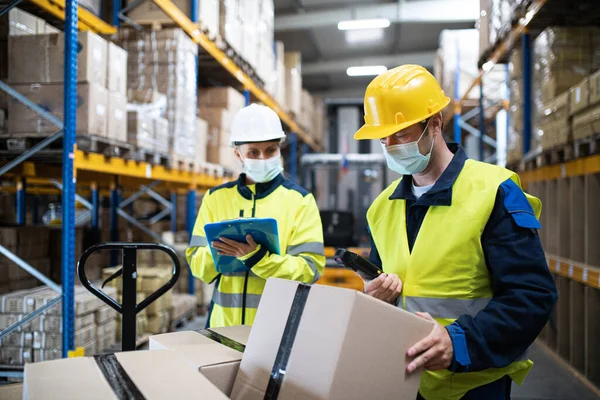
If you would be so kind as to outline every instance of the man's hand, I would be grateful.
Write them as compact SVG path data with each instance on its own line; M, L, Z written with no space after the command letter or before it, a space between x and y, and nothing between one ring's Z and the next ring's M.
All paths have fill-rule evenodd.
M394 303L402 291L402 282L396 274L387 274L383 273L378 277L365 285L365 293L371 296L389 303Z
M218 250L218 254L220 255L236 257L236 258L243 257L255 251L258 245L254 240L252 236L248 234L246 237L247 242L245 243L236 241L222 237L219 240L211 242L213 247Z
M435 323L433 331L425 338L410 348L406 354L410 357L417 357L407 366L407 372L411 373L422 367L429 370L440 370L449 368L452 362L453 356L453 345L448 332L444 327L433 319L429 313L423 313L417 312L416 315L420 317L431 321Z

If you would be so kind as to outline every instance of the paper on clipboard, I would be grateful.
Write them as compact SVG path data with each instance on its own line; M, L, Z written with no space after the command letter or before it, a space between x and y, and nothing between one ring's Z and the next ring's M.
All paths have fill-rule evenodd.
M280 254L277 220L271 218L241 218L239 219L227 220L215 223L206 224L204 228L211 253L217 272L224 273L244 272L250 269L242 262L235 257L219 255L218 250L212 247L211 243L223 237L240 242L246 242L246 235L250 234L257 243L266 248L271 253L276 254Z

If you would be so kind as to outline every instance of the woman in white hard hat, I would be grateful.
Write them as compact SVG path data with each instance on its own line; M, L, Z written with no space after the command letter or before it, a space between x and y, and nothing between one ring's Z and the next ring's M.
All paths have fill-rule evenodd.
M211 189L203 199L186 256L194 276L207 283L216 283L209 311L207 326L214 327L237 325L252 325L261 295L268 277L274 277L310 283L317 281L323 272L325 263L322 226L318 209L314 197L304 189L282 176L280 144L285 137L280 120L276 113L268 107L252 104L239 111L233 119L229 141L244 171L236 180ZM210 244L223 255L234 256L244 263L249 271L226 274L218 273L214 264L204 230L205 224L241 217L272 218L277 219L280 249L280 255L272 254L265 248L257 244L249 234L245 243L237 242L223 238Z

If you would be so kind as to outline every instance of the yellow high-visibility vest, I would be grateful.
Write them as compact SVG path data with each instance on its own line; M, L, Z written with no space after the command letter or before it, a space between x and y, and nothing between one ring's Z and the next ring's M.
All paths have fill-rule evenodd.
M257 309L267 278L273 277L300 281L306 283L315 283L324 272L325 262L322 225L317 205L314 196L280 175L269 183L247 186L242 183L244 178L211 189L204 197L197 218L186 256L194 276L207 283L216 282L211 304L209 323L211 327L227 326L253 323ZM208 245L204 229L205 224L240 217L273 218L277 220L281 255L268 253L254 265L250 271L227 274L217 273ZM258 250L241 259L246 260L257 253Z
M403 283L403 289L399 305L411 312L428 312L442 325L448 325L464 314L474 316L487 305L493 294L481 242L481 236L492 212L499 186L510 178L520 187L520 182L516 174L506 169L468 159L452 187L451 206L430 206L419 230L411 253L409 249L406 228L406 200L389 200L400 180L394 183L377 198L367 213L368 223L385 272L398 274ZM420 393L426 400L459 400L470 390L497 380L508 374L516 383L522 383L534 363L524 357L503 368L489 369L477 372L455 373L448 370L434 371L425 371L421 378ZM526 195L538 219L541 211L541 202L536 198ZM514 212L530 213L532 210L515 210Z

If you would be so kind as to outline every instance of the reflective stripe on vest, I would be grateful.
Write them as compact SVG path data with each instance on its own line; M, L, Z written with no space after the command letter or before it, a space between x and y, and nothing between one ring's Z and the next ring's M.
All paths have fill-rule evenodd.
M308 242L297 245L292 246L288 246L286 253L290 255L295 256L299 255L302 253L311 253L319 255L324 256L324 244L319 242Z
M491 298L466 299L446 298L435 298L406 296L404 299L404 308L410 312L428 312L433 318L448 319L457 319L462 315L467 314L471 316L475 316L480 311L485 308Z
M242 293L225 293L215 290L212 299L214 303L222 307L227 308L242 308L243 298L244 297ZM259 303L260 301L261 295L257 294L246 294L246 308L258 308Z

